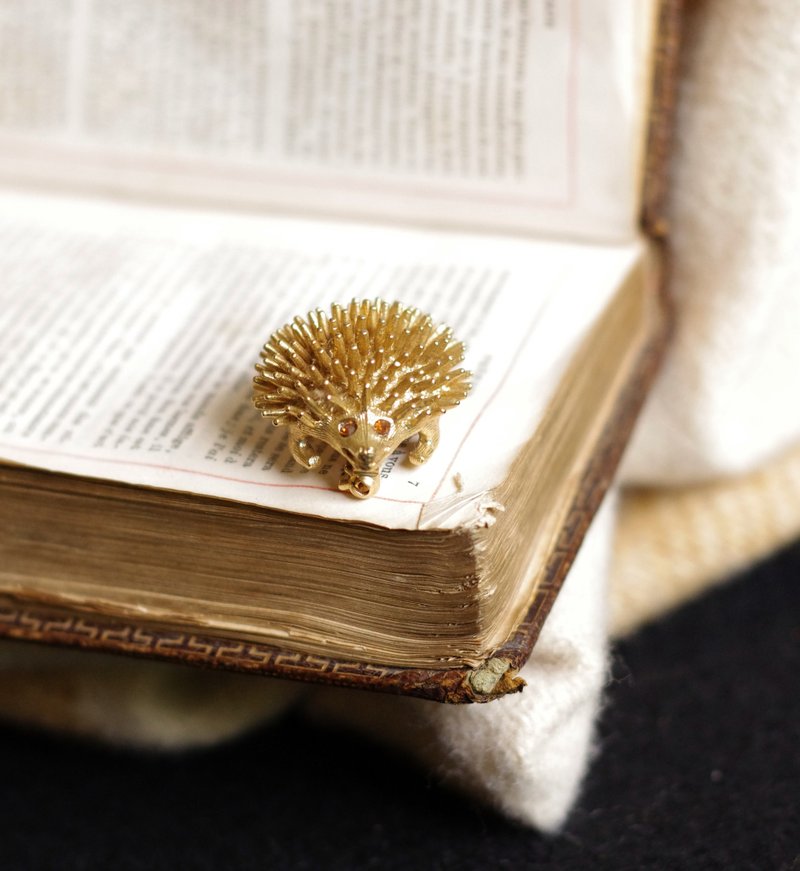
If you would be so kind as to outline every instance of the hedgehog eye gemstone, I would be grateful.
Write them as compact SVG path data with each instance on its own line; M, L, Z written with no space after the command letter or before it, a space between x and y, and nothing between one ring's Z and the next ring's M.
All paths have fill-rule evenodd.
M351 436L357 430L357 423L353 418L349 418L342 421L338 424L338 431L340 436L345 437Z
M391 430L391 422L383 417L374 422L373 427L374 430L378 435L383 437L388 436Z

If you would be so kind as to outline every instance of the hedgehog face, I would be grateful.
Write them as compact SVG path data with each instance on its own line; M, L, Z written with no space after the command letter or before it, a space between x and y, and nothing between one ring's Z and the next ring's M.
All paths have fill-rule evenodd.
M398 427L393 420L384 413L370 409L361 413L347 414L332 421L325 434L317 433L341 454L346 461L339 487L360 499L376 494L379 487L381 467L398 445ZM399 441L406 437L400 433Z

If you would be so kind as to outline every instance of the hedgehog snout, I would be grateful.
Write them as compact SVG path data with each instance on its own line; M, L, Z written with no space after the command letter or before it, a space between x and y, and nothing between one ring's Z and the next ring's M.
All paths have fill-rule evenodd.
M349 462L355 466L362 469L369 469L373 467L376 457L376 453L374 447L365 447L358 449L341 447L340 451Z
M363 468L370 468L374 462L375 456L375 450L371 447L358 450L357 459Z

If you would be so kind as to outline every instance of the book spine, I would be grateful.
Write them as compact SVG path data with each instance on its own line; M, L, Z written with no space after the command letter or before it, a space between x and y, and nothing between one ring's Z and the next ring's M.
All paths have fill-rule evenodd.
M667 199L669 184L669 168L678 92L678 80L684 0L661 0L658 11L657 32L652 79L652 92L647 131L642 198L641 225L647 234L656 238L663 238L668 234Z

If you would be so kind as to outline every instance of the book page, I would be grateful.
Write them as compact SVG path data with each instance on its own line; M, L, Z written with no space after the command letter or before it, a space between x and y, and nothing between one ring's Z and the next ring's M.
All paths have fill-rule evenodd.
M530 439L575 349L640 253L639 246L587 246L286 219L275 219L111 205L74 198L2 195L0 199L0 430L0 459L47 469L214 496L290 511L398 528L453 527L485 520L492 489L504 479L518 450ZM275 329L315 308L374 296L415 305L451 327L468 348L464 365L474 373L474 387L465 401L442 419L440 446L425 466L411 466L402 446L383 464L380 493L363 502L336 490L342 459L330 448L315 471L300 469L288 453L288 430L265 422L251 404L251 385L260 348Z
M0 14L0 180L252 208L376 218L405 222L616 240L630 239L637 227L640 166L655 0L380 0L188 0L121 2L117 0L6 0Z

